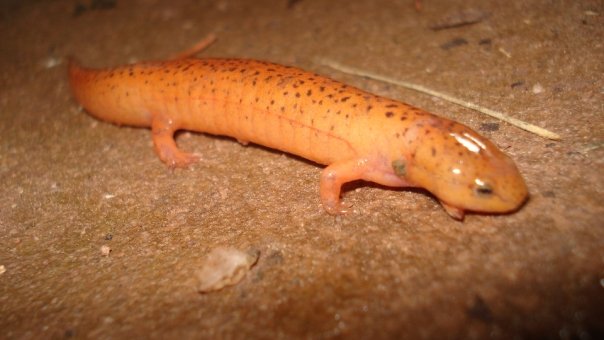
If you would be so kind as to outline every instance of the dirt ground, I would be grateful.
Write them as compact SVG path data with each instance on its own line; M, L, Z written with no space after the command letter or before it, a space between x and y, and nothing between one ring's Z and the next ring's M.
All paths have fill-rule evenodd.
M604 4L601 0L423 1L419 12L412 0L334 1L61 0L51 1L2 0L0 12L0 338L337 338L604 339ZM64 58L74 54L87 66L112 66L143 60L164 58L192 45L211 31L220 39L200 56L247 57L298 66L462 122L484 134L513 157L529 185L530 199L520 211L504 216L469 214L462 223L450 218L434 198L419 190L397 190L364 183L348 185L343 199L354 206L354 212L334 218L321 210L318 192L321 166L255 145L243 146L231 139L185 132L177 137L181 148L203 154L203 160L190 169L171 171L153 154L149 130L115 126L94 120L78 108L69 91ZM426 95L337 71L321 64L323 58L421 85L503 112L561 134L561 141L548 140L481 114ZM215 292L198 294L196 275L208 252L222 245L261 255L242 282ZM107 257L101 253L104 245L112 250Z

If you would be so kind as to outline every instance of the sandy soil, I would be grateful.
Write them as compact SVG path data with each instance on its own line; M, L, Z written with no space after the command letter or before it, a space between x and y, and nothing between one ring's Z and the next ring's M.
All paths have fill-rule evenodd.
M527 338L604 339L604 7L602 0L424 1L420 12L411 0L389 1L253 1L235 0L27 1L3 0L0 11L0 338L125 338L129 337L246 338L332 337L395 338ZM70 95L63 58L74 54L87 65L106 66L166 57L191 45L211 31L220 38L203 56L249 57L302 67L463 122L486 135L515 159L530 188L531 200L517 213L502 216L470 215L461 223L450 218L433 198L421 191L396 190L360 183L348 186L344 199L355 206L353 213L335 218L322 211L317 194L320 166L258 146L243 146L230 139L190 133L179 134L178 142L184 149L201 153L204 159L189 170L169 171L153 154L149 130L116 126L96 121L80 110ZM342 73L319 64L320 57L422 85L486 106L559 133L562 141L547 140L478 113L409 90ZM261 255L240 283L213 293L198 294L195 277L208 252L222 245ZM430 27L450 23L462 14L478 15L478 23L436 30ZM103 255L102 246L112 249L108 257Z

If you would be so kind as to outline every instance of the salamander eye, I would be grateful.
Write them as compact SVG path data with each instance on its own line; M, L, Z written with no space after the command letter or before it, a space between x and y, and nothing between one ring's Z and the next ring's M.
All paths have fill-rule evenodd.
M491 186L487 183L485 183L481 181L476 181L476 186L474 187L474 191L478 196L487 197L493 194L493 190Z

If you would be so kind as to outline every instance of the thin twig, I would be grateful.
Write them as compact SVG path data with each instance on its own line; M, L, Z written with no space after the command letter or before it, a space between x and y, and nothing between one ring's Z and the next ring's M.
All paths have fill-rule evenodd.
M433 96L482 113L506 122L519 128L533 133L545 138L553 140L560 140L561 138L558 134L534 125L509 116L503 113L486 108L473 103L462 100L436 91L423 86L395 79L350 67L333 61L323 59L318 61L322 64L344 73L368 78L392 84L416 91Z

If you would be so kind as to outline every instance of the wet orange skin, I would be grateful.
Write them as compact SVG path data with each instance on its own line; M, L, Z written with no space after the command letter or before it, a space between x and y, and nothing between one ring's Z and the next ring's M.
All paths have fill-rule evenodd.
M196 157L177 148L172 135L176 130L183 129L233 137L243 143L252 142L301 156L327 166L321 175L320 190L322 204L329 213L343 213L348 208L340 203L341 185L359 179L394 187L421 187L431 192L454 218L462 219L467 210L488 213L503 213L517 210L528 197L526 185L513 161L488 140L464 125L434 115L401 102L381 97L301 69L260 61L240 59L188 59L142 63L115 68L98 70L84 68L71 61L69 68L70 83L76 99L90 114L100 119L121 125L151 127L155 150L162 161L172 167L185 167L195 161Z

